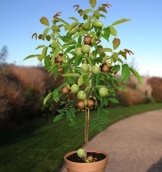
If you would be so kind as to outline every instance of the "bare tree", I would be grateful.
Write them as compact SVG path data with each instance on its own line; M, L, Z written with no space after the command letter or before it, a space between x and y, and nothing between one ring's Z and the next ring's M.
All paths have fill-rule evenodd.
M3 46L0 52L0 64L4 64L6 61L7 56L8 58L8 50L6 46Z

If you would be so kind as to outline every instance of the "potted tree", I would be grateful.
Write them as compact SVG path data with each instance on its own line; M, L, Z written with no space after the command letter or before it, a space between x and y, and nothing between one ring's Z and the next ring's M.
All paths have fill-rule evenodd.
M67 164L68 171L71 172L91 172L104 172L107 161L107 155L103 153L89 152L87 150L89 132L90 110L96 108L99 113L103 113L102 108L110 104L117 103L116 92L129 77L132 72L139 80L141 79L137 71L130 67L126 62L127 56L134 53L128 49L119 50L119 46L121 42L117 34L116 26L130 20L124 18L105 26L101 21L106 17L107 10L111 5L107 3L96 6L96 0L89 0L90 8L83 9L78 5L73 6L79 17L70 17L71 21L70 23L61 18L61 12L57 12L53 17L51 24L46 17L41 17L40 22L47 28L40 34L34 33L32 37L46 42L44 45L40 45L35 49L41 49L40 53L28 56L26 59L35 57L40 61L44 63L44 67L56 80L58 76L62 76L63 80L62 84L57 88L50 92L44 99L44 104L48 102L51 99L62 104L61 109L57 110L59 114L55 117L55 121L61 120L65 116L71 123L75 122L76 113L79 111L85 111L85 149L79 149L78 151L66 154L64 158Z

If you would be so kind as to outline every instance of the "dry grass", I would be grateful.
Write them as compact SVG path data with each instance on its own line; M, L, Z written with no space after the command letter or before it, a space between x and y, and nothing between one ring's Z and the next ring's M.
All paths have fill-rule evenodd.
M150 84L148 83L148 79L147 77L143 77L143 83L139 83L137 79L133 76L131 76L127 84L127 87L123 90L118 92L118 96L121 103L121 104L126 105L131 105L143 103L147 103L152 101L152 88Z
M24 98L23 94L23 90L20 85L20 82L18 80L12 73L6 72L6 69L0 69L0 120L6 120L10 118L9 114L14 111L16 113L18 111L19 107L23 106L25 98Z
M16 120L25 119L29 119L37 117L35 116L39 116L47 109L43 108L42 109L42 104L43 98L49 90L51 90L57 86L60 82L62 82L61 78L56 82L49 76L47 72L45 72L42 68L38 67L26 67L11 65L3 65L5 66L0 66L0 121ZM54 106L53 107L52 105L51 110L53 110Z
M130 88L131 87L129 87L125 88L123 91L119 91L118 93L118 97L120 101L121 104L124 105L128 105L128 106L136 104L144 103L144 95L139 92L138 90Z
M155 101L160 102L162 102L162 78L157 77L153 77L148 79L148 83L151 85L152 89L152 95L155 100Z

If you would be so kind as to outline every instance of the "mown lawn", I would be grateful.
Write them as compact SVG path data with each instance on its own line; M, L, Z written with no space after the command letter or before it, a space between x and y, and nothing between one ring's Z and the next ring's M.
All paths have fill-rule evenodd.
M84 143L84 115L80 113L77 117L77 126L69 126L69 124L65 119L59 122L55 123L52 122L52 119L48 120L42 119L38 121L33 122L30 126L22 128L18 130L10 131L0 131L0 172L58 172L60 168L63 163L63 157L64 153L73 150L75 150ZM162 109L162 103L156 103L152 104L147 104L137 105L129 107L117 107L109 109L106 109L108 115L97 115L97 111L91 111L91 134L91 138L96 134L100 132L105 128L113 123L117 121L135 114L147 111L158 109Z

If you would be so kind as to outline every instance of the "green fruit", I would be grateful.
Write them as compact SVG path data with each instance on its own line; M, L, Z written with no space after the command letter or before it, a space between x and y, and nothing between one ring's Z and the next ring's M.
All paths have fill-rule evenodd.
M86 45L82 45L81 50L83 53L88 54L90 51L90 46L85 44Z
M95 16L98 20L99 19L100 15L98 11L95 11L94 14L94 18Z
M60 30L61 29L57 26L53 26L53 31L55 32L59 32Z
M71 34L73 34L77 32L77 28L74 28L68 32Z
M74 93L78 92L79 90L79 86L77 84L73 84L71 87L71 92Z
M76 48L74 52L75 55L78 56L82 55L82 53L81 48Z
M93 24L94 27L98 28L102 28L103 26L103 24L99 21L94 21Z
M98 66L92 66L92 70L91 68L92 73L96 74L100 72L100 67Z
M50 35L47 35L46 38L47 41L50 41L51 37Z
M81 68L85 71L88 72L90 70L90 66L87 64L82 64Z
M88 15L86 14L85 15L84 13L83 18L85 21L88 17Z
M79 91L77 94L78 99L83 100L87 99L86 98L86 93L83 91Z
M91 24L89 23L85 23L82 25L83 29L88 30L92 29L91 28Z
M41 34L39 34L38 39L40 39L44 40L44 36Z
M77 152L78 157L82 159L83 158L85 157L85 153L86 154L84 149L78 149Z
M105 97L108 96L108 89L104 87L101 87L99 90L99 94L101 97Z

